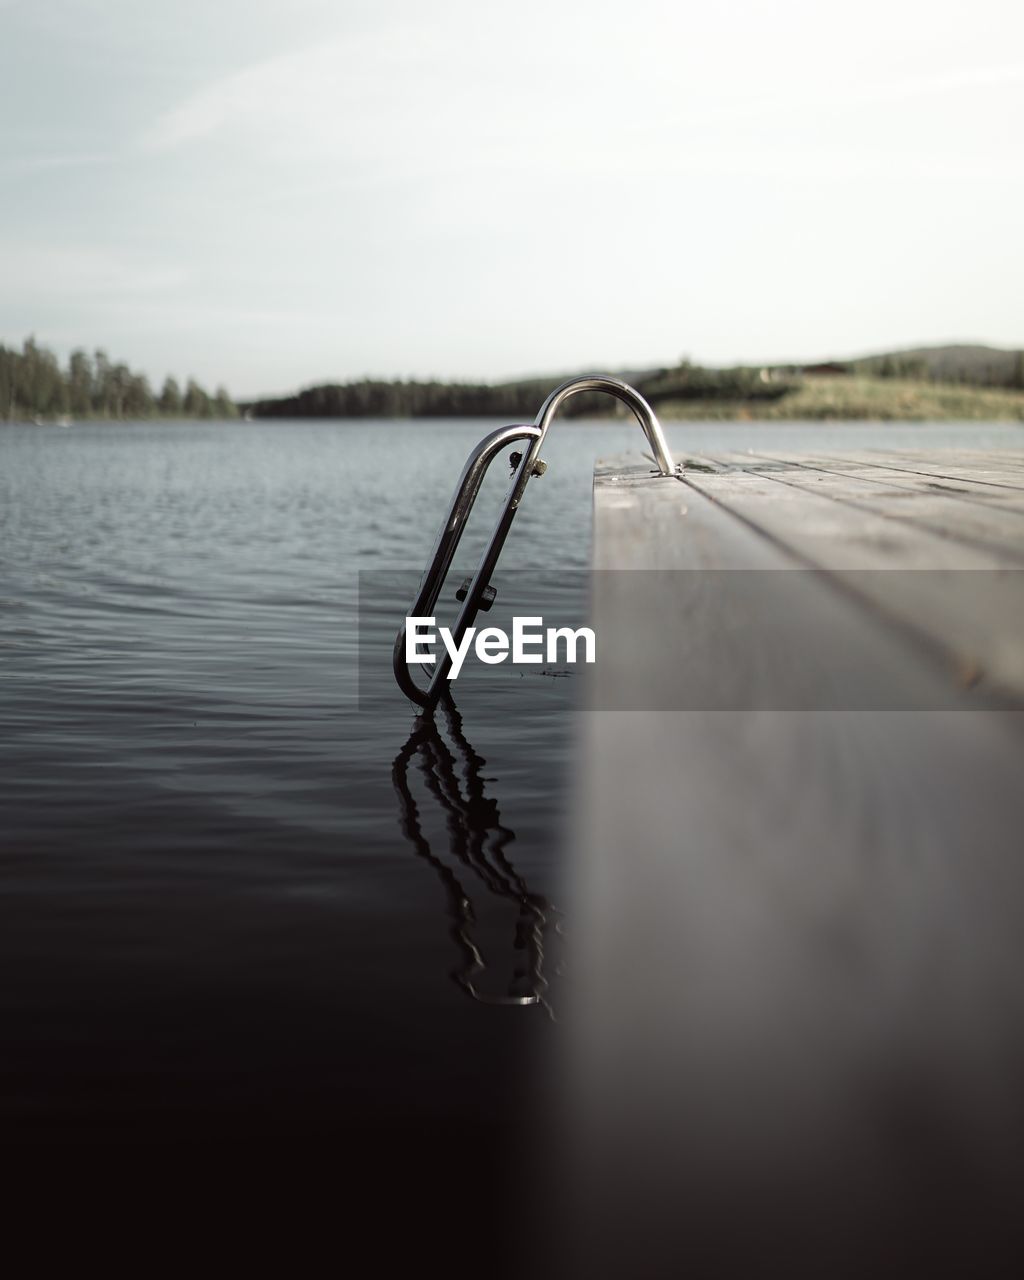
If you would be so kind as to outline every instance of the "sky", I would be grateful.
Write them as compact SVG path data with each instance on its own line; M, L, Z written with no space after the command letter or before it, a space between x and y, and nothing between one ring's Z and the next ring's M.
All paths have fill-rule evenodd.
M503 6L468 0L0 0L0 342L18 343L30 333L59 353L99 346L160 382L168 371L249 396L360 376L492 379L560 371L811 359L957 340L1024 346L1024 5L1018 0L707 0L703 1L522 0Z

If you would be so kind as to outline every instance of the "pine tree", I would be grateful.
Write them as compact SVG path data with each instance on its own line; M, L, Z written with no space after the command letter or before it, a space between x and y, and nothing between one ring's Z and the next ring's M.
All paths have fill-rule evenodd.
M181 391L177 380L169 375L164 381L159 400L159 409L161 413L170 416L180 416L183 408Z

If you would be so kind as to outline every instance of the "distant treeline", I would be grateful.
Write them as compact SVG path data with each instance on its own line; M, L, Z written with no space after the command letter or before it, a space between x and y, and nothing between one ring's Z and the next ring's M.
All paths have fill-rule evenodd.
M0 345L0 418L10 421L22 418L49 417L92 417L133 419L159 417L225 418L237 416L237 409L224 387L218 387L212 396L194 379L188 378L183 392L175 377L167 377L158 395L153 391L145 374L134 373L125 363L113 363L102 349L89 354L83 350L73 351L64 369L54 354L29 337L20 351Z
M173 377L167 377L157 395L145 376L109 359L104 351L74 350L63 369L54 354L29 337L18 350L0 345L0 419L80 417L136 419L158 417L229 418L241 411L256 418L440 418L501 416L507 420L530 420L553 387L566 378L565 374L493 384L436 381L364 380L317 385L293 394L235 405L222 386L211 395L191 377L183 389ZM797 406L802 391L829 381L837 386L860 379L877 386L878 381L1024 390L1024 351L963 344L892 352L861 358L804 365L702 367L684 359L677 366L626 372L622 375L656 407L665 404L683 414L700 412L703 405L711 416L735 410L760 416L778 416L781 407ZM568 416L591 416L612 412L615 403L605 394L594 393L573 397L564 408Z
M460 383L366 380L318 385L289 396L257 401L241 406L255 417L286 417L428 418L439 417L532 415L555 383L551 379L496 385ZM581 412L580 405L572 404L573 412Z
M300 417L419 418L475 416L532 417L550 391L563 378L556 376L498 384L368 380L318 385L289 396L246 403L240 406L255 417ZM628 374L628 380L650 401L696 399L776 399L794 388L794 379L770 380L757 368L709 369L683 362L679 367ZM566 402L565 416L586 416L609 411L613 402L603 393L582 394Z
M1024 351L1003 350L981 346L949 346L885 354L851 361L849 371L876 377L938 382L954 385L1001 387L1016 389L1024 389Z
M831 361L816 365L776 367L775 373L845 375L961 386L1024 389L1024 351L975 345L949 345L938 347L899 351L841 361Z
M694 365L684 360L678 367L658 371L644 378L638 388L653 406L668 400L675 402L691 400L710 401L722 400L735 401L777 400L794 390L800 383L795 371L780 375L777 371L757 367L741 366L726 368L711 368Z

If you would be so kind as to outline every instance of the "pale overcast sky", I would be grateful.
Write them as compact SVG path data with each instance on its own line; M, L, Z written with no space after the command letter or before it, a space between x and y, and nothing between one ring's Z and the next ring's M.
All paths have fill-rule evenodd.
M1024 162L1024 4L1019 0L722 0L704 3L434 0L0 0L0 341L18 342L30 332L59 352L99 345L154 377L193 374L243 395L365 375L494 378L526 373L697 360L719 362L819 357L959 338L1024 345Z

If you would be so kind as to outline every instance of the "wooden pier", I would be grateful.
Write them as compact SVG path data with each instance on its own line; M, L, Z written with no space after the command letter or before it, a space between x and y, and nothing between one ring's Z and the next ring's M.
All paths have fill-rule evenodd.
M820 1275L902 1273L913 1264L981 1273L1017 1239L1024 1200L1024 548L1024 450L685 455L679 478L660 477L640 458L599 465L594 488L594 569L592 612L599 656L584 722L577 850L576 991L569 1151L579 1215L576 1242L601 1274L613 1274L640 1237L654 1259L692 1255L704 1273L784 1260Z

